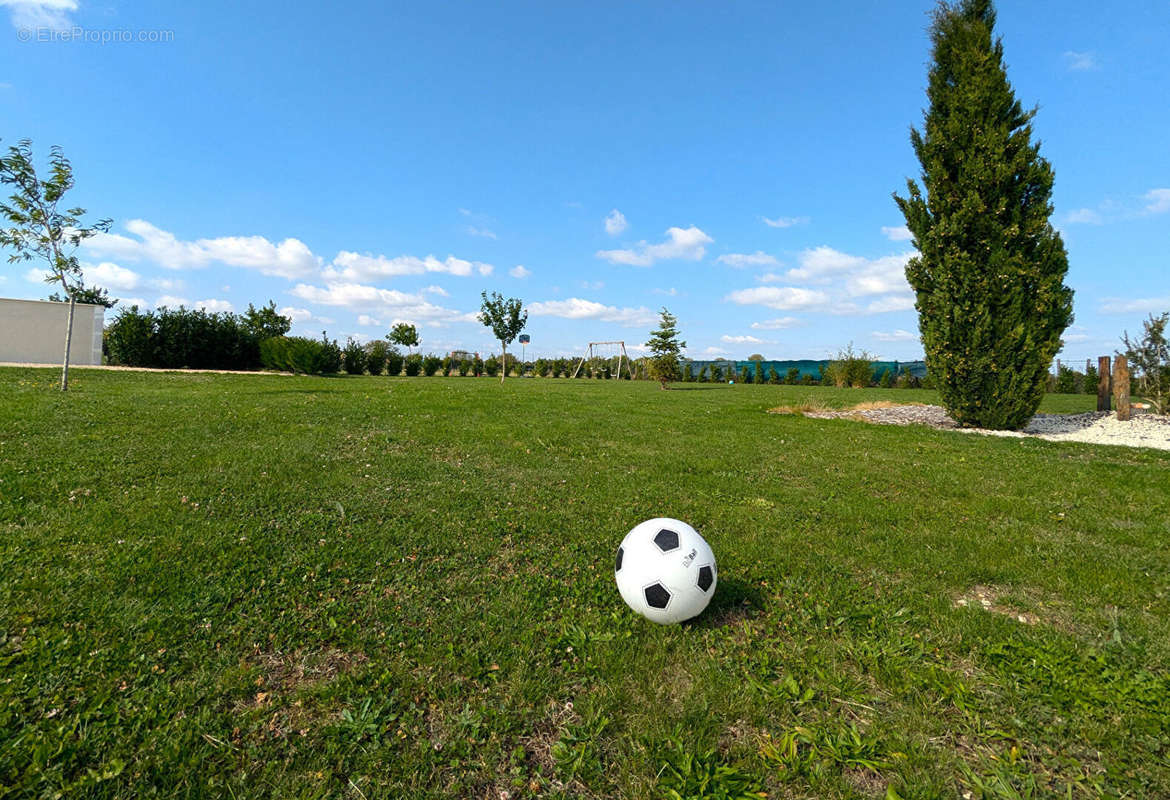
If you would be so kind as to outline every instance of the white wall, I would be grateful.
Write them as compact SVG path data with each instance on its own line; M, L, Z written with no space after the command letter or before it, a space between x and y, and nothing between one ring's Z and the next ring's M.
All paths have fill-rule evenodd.
M65 335L69 307L68 303L23 300L0 298L0 362L60 364L63 360ZM71 341L70 362L77 365L100 365L102 361L102 335L105 310L102 306L78 303L75 307L73 333Z

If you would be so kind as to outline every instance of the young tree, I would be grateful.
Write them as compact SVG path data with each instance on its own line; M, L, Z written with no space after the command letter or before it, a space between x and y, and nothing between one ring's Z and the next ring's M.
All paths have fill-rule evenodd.
M482 304L479 318L484 325L491 328L495 337L500 341L502 346L501 369L501 384L505 380L508 371L506 350L507 344L513 341L525 327L528 315L519 299L502 297L499 293L493 292L490 299L486 292L481 292Z
M242 315L244 327L259 341L269 338L286 335L291 328L291 319L277 313L275 301L270 301L267 305L257 309L250 302L247 312Z
M1002 40L993 39L995 13L991 0L962 0L936 8L931 29L933 63L929 71L924 129L911 131L911 142L922 167L922 187L908 179L908 197L895 196L919 253L907 263L906 277L914 289L926 359L947 411L960 425L1017 430L1033 416L1042 398L1048 368L1061 344L1061 334L1072 320L1072 290L1063 284L1068 262L1061 238L1050 223L1053 170L1031 141L1033 110L1025 111L1015 97L1004 68Z
M1166 336L1166 328L1170 320L1170 311L1156 317L1152 315L1143 324L1143 335L1141 339L1130 339L1127 332L1122 338L1126 348L1126 356L1130 366L1137 375L1135 385L1136 393L1150 403L1156 414L1170 414L1170 348Z
M407 348L409 356L413 347L419 346L420 342L419 336L416 327L412 324L403 322L395 325L386 338L392 343Z
M650 334L650 339L646 344L651 353L649 366L651 376L660 383L660 388L664 390L668 389L668 382L679 380L681 351L687 344L678 340L677 319L664 306L660 314L660 326Z
M103 290L87 290L84 286L82 271L74 251L84 240L109 229L112 220L104 219L86 228L81 221L86 209L76 208L60 211L58 206L65 193L74 186L72 167L59 146L50 149L48 178L41 180L34 169L31 141L25 139L8 149L7 156L0 157L0 182L15 188L7 203L0 203L0 215L12 226L0 231L0 246L10 248L9 263L39 259L48 266L45 282L58 284L69 301L61 383L61 391L67 391L70 349L75 307L77 300L99 297L109 300Z

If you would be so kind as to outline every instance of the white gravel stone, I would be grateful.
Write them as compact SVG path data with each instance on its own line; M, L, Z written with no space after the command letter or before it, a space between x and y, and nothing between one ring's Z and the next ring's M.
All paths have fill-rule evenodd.
M859 418L878 424L910 425L919 424L942 429L952 429L960 432L1012 437L1032 437L1055 441L1071 441L1170 450L1170 418L1135 409L1129 421L1118 421L1114 412L1091 412L1079 414L1037 414L1022 431L1004 431L973 428L958 428L942 407L931 405L902 405L893 407L852 411L838 411L808 412L805 416L817 418Z

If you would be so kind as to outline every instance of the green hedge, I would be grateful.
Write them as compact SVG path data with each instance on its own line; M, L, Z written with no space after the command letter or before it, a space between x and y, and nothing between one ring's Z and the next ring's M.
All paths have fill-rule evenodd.
M336 343L325 339L318 340L301 337L281 337L268 338L260 343L260 359L264 368L301 374L330 374L338 372L341 366L341 352Z

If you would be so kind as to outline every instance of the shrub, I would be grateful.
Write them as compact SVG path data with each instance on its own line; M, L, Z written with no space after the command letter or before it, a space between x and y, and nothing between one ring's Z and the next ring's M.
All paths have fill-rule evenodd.
M832 385L840 387L864 388L873 384L872 355L863 350L855 353L851 342L847 347L839 352L836 359L829 364L825 374L831 375Z
M781 378L778 372L774 367L769 370L769 377L768 382L773 385L778 385L782 383Z
M450 355L447 356L442 359L442 374L446 376L450 375L454 361Z
M498 375L500 367L499 361L495 356L491 356L483 362L483 372L489 377L495 377Z
M1089 364L1086 369L1082 386L1083 393L1088 394L1096 394L1100 377L1096 366Z
M428 355L422 359L422 369L425 376L432 377L438 372L442 365L442 359L433 355Z
M458 363L458 374L462 377L466 377L471 369L472 365L470 360L463 359Z
M363 346L351 337L347 340L346 345L343 351L343 358L344 368L347 373L353 375L359 375L364 373L366 366L366 352Z
M317 340L300 337L291 337L282 336L268 338L261 342L260 349L261 361L265 368L301 374L317 374L336 373L339 368L339 358L331 351L336 350L336 343L331 344L326 340Z
M810 374L804 374L800 380L800 384L808 386L816 385L817 382L814 376Z
M404 359L400 351L395 346L388 346L386 352L386 373L390 376L395 377L399 376L402 372L404 364Z
M911 373L908 367L903 369L897 380L896 384L897 388L903 388L907 389L920 387L921 383L919 379Z
M888 368L884 370L879 383L881 388L892 388L894 385L894 376L891 370Z
M801 380L801 376L799 368L795 367L790 367L786 372L784 383L787 385L797 385Z
M471 371L472 377L478 378L479 376L483 374L483 359L476 355L475 360L471 362Z
M366 351L366 367L371 375L380 375L385 367L387 355L387 346L385 342L380 340L376 340L367 344Z
M1056 393L1067 394L1072 394L1076 393L1077 387L1077 376L1074 370L1064 365L1059 366L1054 389Z
M754 382L757 384L764 384L766 381L765 368L761 363L757 362L755 366L754 375Z
M415 377L419 375L422 369L423 363L423 359L421 355L417 354L411 354L405 359L404 364L405 375L409 377Z
M1143 324L1142 338L1129 339L1127 332L1122 338L1126 348L1126 357L1136 377L1134 384L1135 393L1150 403L1156 414L1170 414L1170 347L1165 334L1166 327L1170 320L1170 311L1157 317L1151 315Z

